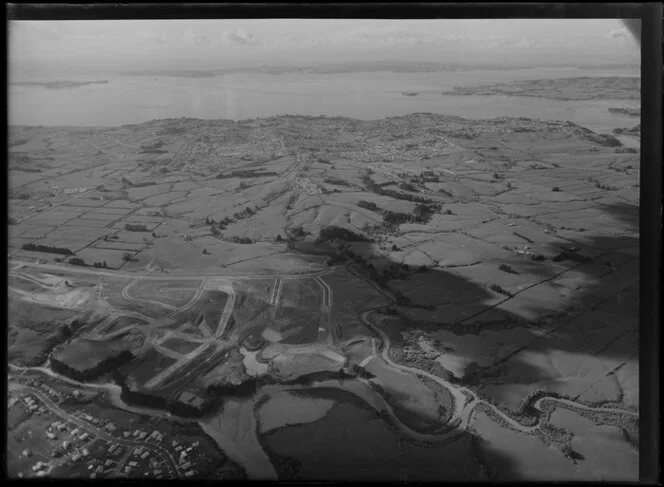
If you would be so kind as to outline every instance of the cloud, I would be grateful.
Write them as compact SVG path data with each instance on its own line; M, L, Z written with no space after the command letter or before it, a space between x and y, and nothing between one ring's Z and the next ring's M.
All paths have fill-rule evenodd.
M621 27L623 28L616 29L609 32L606 37L613 40L621 46L630 46L636 44L635 40L632 34L626 27Z
M230 31L226 31L222 34L222 38L223 42L227 45L236 46L242 46L255 45L259 43L259 42L255 35L246 31L243 29L237 29Z
M608 37L615 38L623 38L631 35L628 30L627 28L619 28L621 29L617 29L610 31L607 35Z

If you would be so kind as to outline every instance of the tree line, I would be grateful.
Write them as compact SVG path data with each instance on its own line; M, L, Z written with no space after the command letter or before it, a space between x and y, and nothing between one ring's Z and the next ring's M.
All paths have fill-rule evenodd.
M48 253L53 253L63 255L72 255L73 253L70 249L51 246L39 244L30 243L26 243L22 245L22 249L26 250L33 251Z
M87 382L115 370L121 366L133 360L134 356L130 351L124 350L118 354L109 357L103 360L93 367L83 370L79 370L55 358L51 357L51 367L55 372L80 382Z

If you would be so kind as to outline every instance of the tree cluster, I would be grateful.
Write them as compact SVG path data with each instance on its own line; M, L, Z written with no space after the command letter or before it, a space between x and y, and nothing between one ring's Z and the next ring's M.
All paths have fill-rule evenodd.
M229 173L221 173L217 174L216 179L242 178L254 178L261 177L278 176L279 174L273 171L244 170L240 170Z
M119 374L115 374L115 379L121 387L121 399L128 404L163 410L178 416L188 418L196 418L206 415L220 407L219 401L207 399L201 403L198 407L181 401L169 399L164 397L133 390L128 387L124 378Z
M320 243L336 239L343 240L347 242L369 242L372 241L363 235L356 233L351 230L342 227L334 226L328 226L321 229L317 242Z
M134 356L130 351L124 350L118 354L107 358L103 360L93 367L81 371L63 362L52 357L50 363L53 370L60 374L80 382L85 382L93 380L103 375L118 369L121 366L133 360Z
M147 232L149 231L146 226L147 225L141 224L136 224L126 223L125 225L125 229L129 231L140 232Z
M370 176L366 175L362 177L362 181L368 191L374 192L376 194L387 196L396 199L414 202L425 203L432 203L431 199L417 195L413 195L389 189L384 188L373 181Z
M351 185L346 181L339 178L332 177L328 177L323 180L324 184L325 183L333 185L343 186L350 187Z
M48 253L53 253L63 255L71 255L74 253L70 250L65 248L61 248L52 246L30 243L26 243L22 245L22 249L26 250L33 251Z

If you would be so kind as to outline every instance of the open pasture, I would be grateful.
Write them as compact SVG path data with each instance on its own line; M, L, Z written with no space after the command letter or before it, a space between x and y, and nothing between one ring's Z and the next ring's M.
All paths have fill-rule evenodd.
M87 266L93 266L95 262L101 263L106 262L109 268L114 269L118 269L122 267L125 262L123 259L123 255L126 251L118 250L113 250L98 248L87 248L76 252L76 257L83 259Z
M364 480L369 481L402 479L399 460L400 456L398 439L374 413L349 402L339 402L326 416L314 423L288 427L263 435L263 442L278 455L292 458L301 465L298 478L305 481ZM278 472L281 480L292 480L286 472Z
M626 441L619 428L608 425L596 425L590 420L566 408L557 408L551 415L550 422L554 425L565 428L573 434L572 449L582 456L583 460L578 464L584 480L603 481L623 481L630 482L637 481L639 477L639 453Z
M96 243L95 247L99 249L116 250L120 250L135 253L133 252L138 252L145 247L145 243L140 243L122 242L110 240L102 240Z
M535 340L524 349L508 358L504 363L504 373L496 380L487 380L482 391L498 403L514 409L518 407L523 396L534 389L556 392L574 398L602 379L611 372L611 365L599 357L596 357L554 337L549 336Z
M67 203L66 207L67 206L74 208L80 209L80 207L96 207L103 206L107 201L100 199L93 199L86 197L79 197Z
M81 211L66 211L59 208L56 208L44 211L36 214L25 221L32 225L61 225L73 219L80 217L85 212Z
M537 338L533 330L518 326L499 330L483 330L479 324L479 333L465 334L458 334L445 330L441 330L434 333L434 338L440 342L440 348L437 350L441 355L435 360L457 377L463 377L463 372L470 364L475 363L480 367L487 367L493 364L533 342Z
M390 304L388 298L374 287L373 285L363 280L357 278L344 269L335 269L334 271L321 277L321 280L331 288L331 297L333 304L333 309L336 304L347 304L352 308L359 312L373 307Z
M45 237L40 239L35 243L38 245L44 245L61 248L66 248L74 252L76 252L88 246L93 242L107 233L107 230L102 228L96 228L72 226L59 226L51 232Z
M152 232L161 224L157 222L140 222L132 220L123 220L113 224L111 228L119 230L126 230L126 225L139 226L139 225L145 228L145 230L136 230L137 233L141 233L145 236L147 232Z
M56 228L55 226L41 225L35 225L23 223L16 226L16 235L25 238L33 239L38 238L42 238ZM10 229L10 234L14 229Z
M259 433L264 434L274 430L285 426L310 423L317 421L326 415L335 406L335 402L329 399L321 398L305 398L294 395L285 390L271 395L257 410L259 422Z
M540 440L534 436L513 431L495 422L484 413L477 412L474 416L474 420L472 424L475 433L481 438L479 454L483 456L490 472L490 479L494 481L517 481L525 479L548 481L593 480L582 469L576 466L559 451L549 447Z
M110 202L103 206L106 208L125 209L130 210L135 209L140 207L140 205L125 199L117 199Z
M438 424L442 425L442 419L439 414L439 405L447 411L451 410L452 403L439 404L435 393L414 375L398 371L390 367L381 358L375 357L364 367L367 371L375 376L374 380L378 382L384 390L385 399L394 407L412 414L401 414L401 420L415 428L425 425Z
M407 480L414 482L441 482L456 481L460 482L477 481L484 481L488 480L486 472L482 467L473 451L472 441L470 435L463 435L451 443L439 446L421 446L407 442L402 443L403 454L406 458Z
M63 225L75 226L75 227L98 228L107 228L111 225L112 221L106 221L94 218L86 218L80 217L65 223Z

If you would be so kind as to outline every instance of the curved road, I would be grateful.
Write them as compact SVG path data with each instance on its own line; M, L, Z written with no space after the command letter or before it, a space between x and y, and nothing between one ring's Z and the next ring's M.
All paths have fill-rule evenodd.
M48 407L50 411L67 421L75 424L79 427L92 433L110 443L118 443L130 449L139 446L148 448L159 456L164 464L168 468L170 476L183 477L183 473L178 469L178 463L173 457L167 449L157 444L140 441L127 440L113 436L89 423L74 416L63 410L46 396L39 390L32 387L21 385L16 385L12 388L28 391L36 396Z

